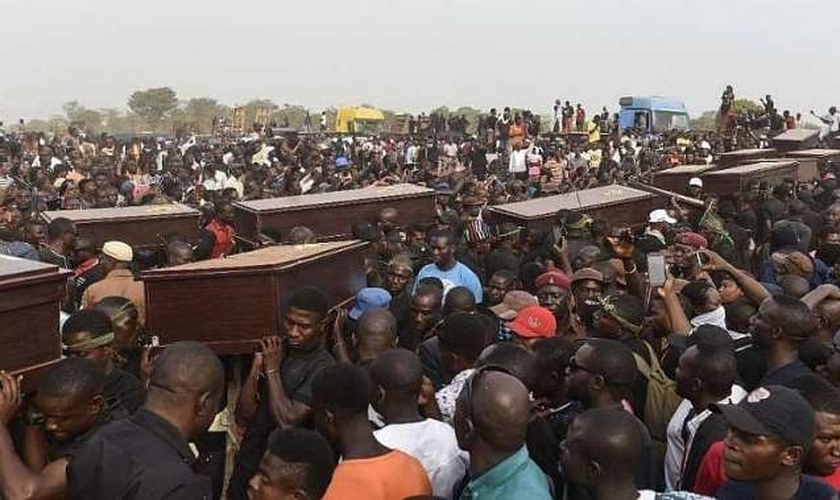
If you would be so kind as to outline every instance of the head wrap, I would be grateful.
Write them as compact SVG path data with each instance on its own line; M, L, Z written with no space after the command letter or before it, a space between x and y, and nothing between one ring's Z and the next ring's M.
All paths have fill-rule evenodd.
M684 232L676 235L673 243L690 246L697 250L708 247L708 243L705 237L698 233L692 232Z

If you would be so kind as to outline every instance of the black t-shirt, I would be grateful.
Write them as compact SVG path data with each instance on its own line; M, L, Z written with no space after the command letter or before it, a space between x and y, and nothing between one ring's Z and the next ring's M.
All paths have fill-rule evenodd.
M147 499L196 500L211 498L211 484L209 478L196 474L192 469L195 458L185 439L171 423L145 408L141 408L131 417L115 421L103 427L78 450L67 469L67 485L65 498L73 500Z
M834 500L838 498L838 493L829 485L811 476L802 475L800 485L798 490L789 500ZM716 493L717 500L754 500L753 484L734 481L726 481Z
M47 441L49 448L48 456L51 462L61 458L65 458L72 459L97 432L105 425L112 421L112 412L107 408L105 408L96 422L88 431L65 442L55 442L48 437Z
M145 389L139 379L133 375L118 367L114 367L112 371L106 376L104 395L109 408L116 412L120 412L124 411L128 416L132 414L143 404L145 397Z
M779 385L787 387L795 388L794 382L800 378L813 373L803 362L797 359L793 362L767 373L762 379L760 383L761 386L775 385Z
M277 425L270 411L268 403L270 397L266 383L262 379L259 387L260 401L255 415L248 425L235 461L234 470L230 480L227 499L232 500L247 499L247 483L257 470L265 450L268 437ZM290 351L280 366L280 375L284 390L290 399L312 406L312 381L316 373L322 368L335 362L332 356L320 346L311 351Z

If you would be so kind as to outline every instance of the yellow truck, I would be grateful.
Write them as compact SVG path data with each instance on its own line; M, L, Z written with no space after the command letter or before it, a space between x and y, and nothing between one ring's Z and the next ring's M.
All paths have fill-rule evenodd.
M360 134L378 134L382 129L384 121L384 116L382 112L376 109L361 107L342 107L337 110L336 117L335 132L339 133Z

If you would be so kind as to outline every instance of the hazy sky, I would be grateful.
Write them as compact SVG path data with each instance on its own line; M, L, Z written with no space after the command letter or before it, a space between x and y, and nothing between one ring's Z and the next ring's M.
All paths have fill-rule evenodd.
M40 117L59 112L63 102L76 99L89 108L123 107L132 90L158 86L172 86L181 98L209 96L231 105L259 97L317 108L367 102L386 108L415 112L440 105L515 106L546 113L557 96L593 108L605 104L614 109L621 94L658 94L684 99L693 114L716 107L724 84L732 82L738 96L757 98L771 92L780 109L822 111L840 102L840 0L369 0L225 1L173 0L109 1L101 0L0 0L0 120Z

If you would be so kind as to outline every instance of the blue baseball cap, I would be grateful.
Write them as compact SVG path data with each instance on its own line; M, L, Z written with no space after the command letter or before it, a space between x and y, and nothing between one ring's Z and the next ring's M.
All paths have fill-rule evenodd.
M349 166L349 162L347 158L342 156L338 157L337 157L335 161L335 165L337 169L344 168L348 166Z
M391 301L391 295L386 289L370 287L361 289L357 294L355 304L348 314L351 319L357 320L366 312L373 309L382 308L388 308Z

